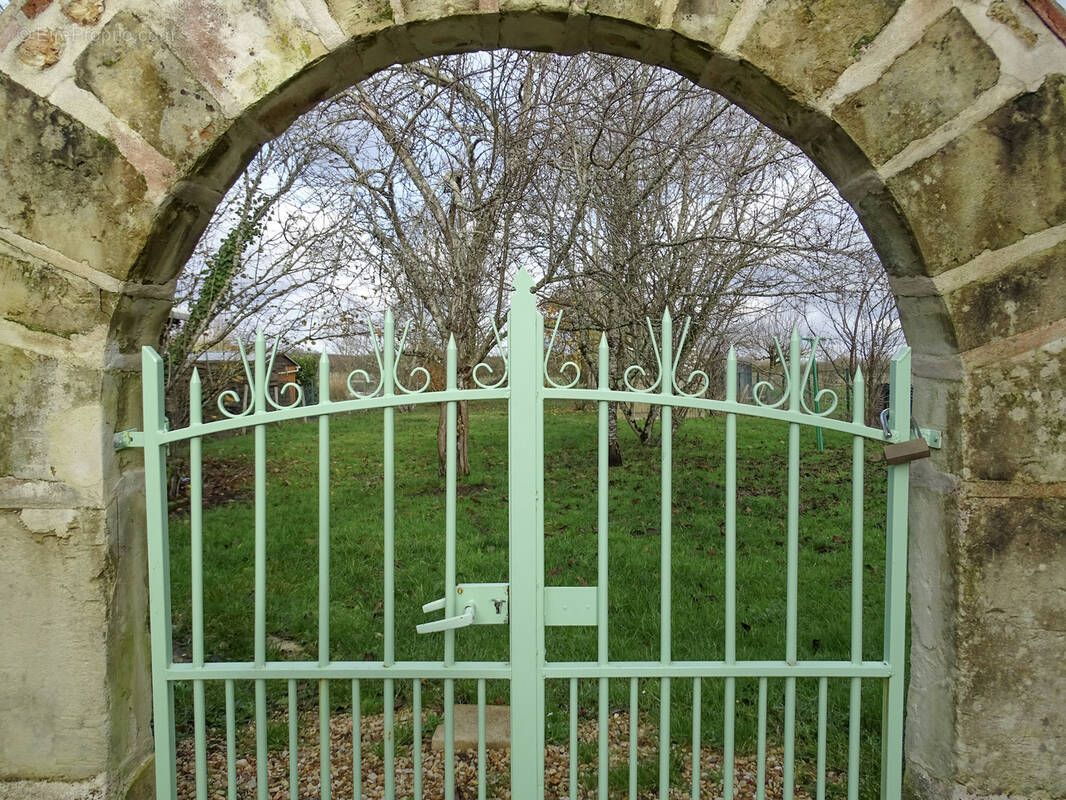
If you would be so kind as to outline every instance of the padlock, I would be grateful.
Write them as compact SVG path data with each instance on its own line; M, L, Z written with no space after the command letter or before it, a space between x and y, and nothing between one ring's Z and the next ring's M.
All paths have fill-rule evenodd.
M889 465L897 465L929 457L930 449L926 441L919 437L919 438L897 443L885 443L884 448L885 461Z
M902 442L884 444L884 453L887 465L898 465L930 457L930 449L928 444L921 434L920 429L912 417L911 424L911 431L917 438ZM881 413L881 423L886 436L891 436L887 418L890 410L886 409Z

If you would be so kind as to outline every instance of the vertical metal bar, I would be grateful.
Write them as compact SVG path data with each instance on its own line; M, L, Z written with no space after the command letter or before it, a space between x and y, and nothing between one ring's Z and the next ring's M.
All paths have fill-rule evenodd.
M190 544L191 578L192 654L193 666L202 667L204 662L203 588L202 467L202 437L197 436L190 438ZM205 689L203 680L195 680L193 684L195 771L197 800L205 800L207 793L206 737L205 712ZM202 387L198 370L194 369L190 382L189 412L190 416L190 428L202 424Z
M320 666L326 666L330 659L330 595L329 591L330 567L330 421L328 413L319 415L318 491L319 508L318 513L318 620L319 624L318 639L318 658ZM319 403L325 407L330 403L330 361L324 350L319 358Z
M175 683L169 683L167 700L169 709L169 719L173 721L176 720L175 705ZM175 773L176 775L177 753L176 730L174 735L171 739L171 754L170 752L171 763L175 765ZM176 793L176 782L174 790Z
M395 702L394 681L391 677L383 680L384 704L383 714L384 778L384 794L385 800L394 800L395 794L395 768L394 764L395 746Z
M854 665L862 662L863 625L864 494L864 437L854 435L852 445L852 497L851 544L852 550L851 583L851 660ZM861 711L861 679L854 677L850 679L848 743L848 800L858 800L859 774L860 769L859 754L860 715ZM853 410L852 421L861 425L865 420L865 392L864 379L861 369L857 369L854 377Z
M884 703L882 719L882 800L890 800L901 797L903 762L902 743L906 605L907 521L909 483L909 463L888 466L887 517L886 525L887 539L886 552L884 657L891 670L890 678L885 679ZM911 401L910 348L904 347L890 364L890 418L893 441L905 441L910 437Z
M170 589L168 515L165 446L158 439L166 428L164 405L163 361L150 346L142 350L142 398L144 422L144 445L147 523L148 562L153 700L153 715L155 726L155 769L157 796L176 798L175 761L173 755L175 744L174 724L170 703L171 688L165 674L173 659Z
M395 662L395 583L394 579L395 559L394 496L395 465L394 440L394 407L388 406L383 411L383 471L384 537L383 592L384 666L392 666ZM393 679L384 679L384 800L393 800L395 796L395 725L394 714L395 700ZM388 311L385 316L384 335L384 355L382 383L385 397L391 396L394 392L394 325L392 313Z
M569 686L569 796L571 800L577 800L578 794L578 682L576 678L571 678Z
M289 790L290 800L298 800L299 796L298 728L297 680L289 679L288 684L288 738L289 760Z
M531 291L534 282L524 269L516 275L511 303L509 329L510 387L508 428L509 436L509 539L511 695L511 791L513 800L531 800L543 796L543 737L544 721L542 667L544 659L542 622L543 616L542 530L539 526L541 501L538 468L541 448L538 436L542 428L543 348L543 319L537 310Z
M785 680L784 738L783 770L782 777L782 798L789 800L793 797L794 789L795 728L796 694L796 679L788 676Z
M328 680L323 679L319 680L319 739L320 761L320 782L321 800L330 800L331 792L331 715L330 684Z
M329 439L329 414L321 414L319 418L319 665L325 667L329 661ZM329 684L323 680L319 685L319 781L322 788L322 799L328 800L332 786L329 779L332 774L330 767L329 718ZM329 358L324 349L319 359L319 403L329 404Z
M478 749L477 753L478 763L477 773L478 789L478 800L486 800L486 764L487 760L486 723L486 682L483 678L478 680L477 687L478 717L477 721L478 729Z
M225 680L226 744L227 778L227 800L237 800L236 779L236 746L235 703L235 686L233 680Z
M255 520L254 573L254 654L256 666L264 666L266 656L266 425L261 421L254 426L254 484L255 488L254 511ZM258 800L268 800L266 685L264 679L256 679L255 684L255 719L257 791ZM264 331L259 327L255 342L254 381L254 415L262 420L267 410L266 401L267 381Z
M544 502L545 493L544 440L544 408L541 394L545 384L543 370L544 323L543 316L537 313L535 328L538 336L535 363L533 367L538 395L536 403L534 444L536 481L533 486L536 499L536 519L534 543L535 608L536 612L535 638L537 653L537 676L533 686L535 704L540 721L535 730L536 737L532 756L535 760L533 767L536 783L536 798L544 797L545 785L546 723L545 710L545 684L542 673L542 667L546 659L546 653L543 599L544 595Z
M691 794L692 800L699 800L701 784L701 764L702 742L701 724L702 720L702 679L697 677L693 679L692 739L692 785ZM731 798L732 794L723 794L723 798Z
M660 579L661 583L660 662L665 665L671 662L672 595L672 409L663 405L661 413L661 521L660 525L661 549ZM662 678L660 693L659 800L669 800L670 716L670 678ZM665 396L673 395L673 350L671 317L668 309L663 313L661 350L662 360L662 372L661 393Z
M797 661L798 595L798 560L800 428L799 423L789 423L787 564L786 587L786 662L793 666ZM792 800L794 793L796 683L795 677L785 677L784 741L782 796L785 800ZM800 398L803 390L800 359L801 354L798 330L793 328L790 344L789 375L789 411L800 413Z
M629 714L629 757L628 761L629 773L628 777L629 795L629 800L637 800L638 754L639 720L638 693L638 678L630 678Z
M444 683L444 731L445 735L444 748L444 794L445 800L454 800L455 794L455 760L454 737L454 679L445 678Z
M757 735L757 768L756 781L757 785L756 800L765 800L766 784L767 695L767 678L763 677L759 680Z
M731 665L736 663L736 565L737 549L736 526L737 466L737 415L729 412L726 417L725 558L725 662ZM726 677L725 682L723 760L723 797L732 800L735 765L735 677ZM729 403L737 403L737 358L735 348L731 347L727 358L726 399Z
M422 709L421 680L416 678L413 682L412 702L413 706L413 739L412 748L413 770L413 800L422 800Z
M258 800L267 800L269 794L268 789L268 767L266 692L266 679L258 679L254 681L255 691L255 724L257 784L256 789Z
M861 679L853 676L850 680L849 709L849 739L847 784L848 790L848 800L858 800L858 794L860 777L859 742L861 711Z
M597 582L597 642L598 664L607 665L609 658L608 638L609 562L608 554L609 452L609 404L601 401L598 405L598 455ZM598 797L604 798L608 796L609 762L608 753L609 704L607 678L600 678L598 684ZM598 389L609 390L609 350L607 338L603 333L599 344L598 359Z
M255 346L253 400L254 408L253 413L260 421L254 426L254 538L254 655L256 667L265 664L266 570L266 430L262 419L266 412L266 383L265 342L262 328L257 331Z
M456 484L457 462L457 403L451 400L446 407L446 542L445 565L445 616L450 617L456 615L456 524L457 488ZM444 752L445 800L454 800L455 790L454 707L454 679L444 679L445 748ZM446 367L446 388L453 391L457 385L457 350L454 337L450 336L447 348ZM453 665L455 660L455 629L445 630L444 643L444 665Z
M825 800L826 741L827 707L827 677L820 677L818 687L817 749L816 800Z
M353 679L351 684L352 702L352 754L353 796L354 800L361 800L363 777L362 771L361 712L361 688L359 679Z
M208 779L206 756L205 694L204 680L195 680L193 684L193 698L194 710L195 790L197 800L206 800Z

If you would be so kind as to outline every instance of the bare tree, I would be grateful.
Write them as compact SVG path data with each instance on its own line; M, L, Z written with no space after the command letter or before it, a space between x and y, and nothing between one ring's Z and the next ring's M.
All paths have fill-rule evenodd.
M284 337L290 347L319 338L345 334L358 318L361 304L357 293L352 292L351 247L345 245L341 221L331 210L330 195L308 193L304 181L307 170L319 155L308 135L308 126L299 122L288 133L263 148L225 198L179 281L176 304L187 310L185 319L179 317L165 330L162 343L166 364L166 387L172 424L181 424L188 419L188 382L200 352L226 346L233 350L235 339L249 335L257 326L266 324L273 333ZM211 395L232 376L217 368L203 377L205 396Z
M504 328L510 277L518 266L536 257L541 285L553 279L576 239L584 205L580 195L567 194L567 215L531 215L530 197L558 191L560 169L554 129L559 123L560 106L572 89L563 75L544 81L545 54L505 52L432 59L386 71L337 97L322 113L326 122L320 144L330 156L316 167L319 186L342 185L348 190L348 217L362 256L394 304L415 320L412 353L441 366L448 341L454 339L458 354L458 386L471 386L475 366L486 358L496 344L495 331ZM463 475L469 472L468 438L469 418L465 402L460 404L458 418L458 466ZM441 470L445 451L443 406L438 435Z
M435 58L385 70L306 115L286 138L266 149L231 194L224 213L215 219L214 248L204 253L185 287L194 313L172 344L176 355L225 339L268 309L279 323L298 319L299 336L364 341L368 330L356 312L386 302L410 321L406 353L426 365L436 386L443 381L445 349L455 339L460 388L477 383L476 366L490 356L505 325L511 276L522 266L535 275L547 312L565 311L560 346L577 355L591 379L601 330L609 336L611 386L617 389L628 365L638 364L652 380L659 369L644 320L659 321L668 307L676 320L674 350L689 319L688 335L679 362L680 383L696 367L713 374L746 323L789 297L802 307L813 284L824 295L831 266L857 257L832 187L800 152L725 100L667 71L600 55L565 57L512 51ZM643 443L654 444L660 407L622 404L622 416ZM458 467L469 472L468 411L462 403L458 415ZM622 463L614 408L609 416L611 463ZM447 445L442 407L438 440L441 470Z
M620 60L593 56L587 57L602 91L585 97L574 136L590 186L590 211L584 217L574 268L562 276L566 283L556 291L552 301L573 311L572 325L608 331L611 347L611 376L616 389L628 364L639 364L652 379L659 369L644 321L647 316L657 323L668 307L676 320L674 347L678 347L686 318L690 332L678 367L681 382L693 368L724 359L731 337L754 299L800 293L808 254L828 243L814 223L818 209L832 189L801 153L722 98L671 73ZM642 443L652 444L661 407L621 404L622 415ZM612 463L622 462L615 428L610 447ZM683 414L675 413L674 426L681 424Z
M875 425L879 406L878 387L885 382L890 361L894 354L905 342L895 302L883 266L871 250L862 257L858 256L837 274L838 283L832 290L811 297L806 316L811 329L827 328L833 340L826 350L834 356L832 362L834 370L845 386L849 408L853 390L853 379L857 369L862 368L866 386L864 416L867 424Z

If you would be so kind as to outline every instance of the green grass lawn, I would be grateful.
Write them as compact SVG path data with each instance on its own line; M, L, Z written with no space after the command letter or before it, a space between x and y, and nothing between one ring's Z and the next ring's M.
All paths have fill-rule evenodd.
M382 414L372 412L335 417L332 426L331 656L336 660L382 659ZM724 420L713 417L688 419L674 437L673 659L715 660L724 657ZM317 651L317 424L299 421L268 428L267 629L273 640L268 658L313 660ZM787 425L742 417L738 427L737 656L741 660L784 658L785 621ZM816 452L813 429L802 431L798 658L849 659L851 437L825 431L825 453ZM659 660L660 548L659 448L642 446L621 425L625 464L610 475L610 655L613 660ZM396 658L441 660L442 635L416 635L422 603L443 595L445 483L437 474L434 408L396 414ZM206 442L205 481L231 497L205 510L205 636L208 661L251 661L253 650L253 513L250 487L251 435ZM596 585L596 415L561 406L548 409L545 424L545 564L547 585ZM459 483L457 564L459 582L507 581L507 418L503 405L472 406L471 473ZM874 447L869 447L865 489L864 658L881 658L883 609L885 470ZM187 651L191 634L188 515L179 508L170 521L175 642ZM861 796L875 796L878 784L881 684L867 680L863 690ZM507 660L507 627L480 626L458 632L456 649L459 660ZM830 681L828 768L844 772L847 758L847 680ZM596 660L595 629L551 628L546 632L549 661ZM797 754L813 763L817 713L816 680L798 681ZM737 680L737 753L755 752L757 680ZM703 685L703 733L706 746L721 748L723 681L707 679ZM672 682L672 737L681 743L691 736L691 680ZM567 682L551 681L548 685L548 739L566 741ZM771 746L781 741L784 681L769 681ZM658 720L658 682L641 681L641 707L649 722ZM208 724L218 727L224 720L220 685L208 691ZM192 730L188 687L181 686L176 701L181 732ZM596 681L581 682L581 714L595 716ZM363 711L380 710L380 684L364 681ZM627 680L611 682L611 707L628 707ZM240 686L237 714L251 718L251 686ZM460 681L455 694L461 703L476 700L475 682ZM284 708L285 681L270 685L272 705ZM441 686L427 683L423 695L429 707L440 702ZM507 685L489 684L489 701L507 702ZM301 707L314 708L315 686L301 685ZM272 746L284 747L284 722L270 736ZM282 642L299 644L307 654L280 652ZM338 685L332 694L341 710L347 702ZM399 682L400 700L409 700L410 685ZM842 795L844 786L829 785L830 796ZM640 773L654 782L651 764Z

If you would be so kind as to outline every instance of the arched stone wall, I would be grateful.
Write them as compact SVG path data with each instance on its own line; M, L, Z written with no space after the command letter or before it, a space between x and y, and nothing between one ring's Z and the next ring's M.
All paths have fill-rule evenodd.
M144 574L142 477L135 454L112 452L112 433L139 425L139 346L156 340L171 301L175 277L223 192L258 148L314 103L389 64L447 52L506 46L568 52L597 50L666 66L726 95L803 148L856 208L889 272L915 359L917 416L946 433L945 448L914 469L911 556L912 638L907 755L908 791L920 798L1066 795L1066 591L1066 47L1023 0L264 0L30 0L0 15L0 403L0 780L0 796L144 796L149 787L150 715Z

